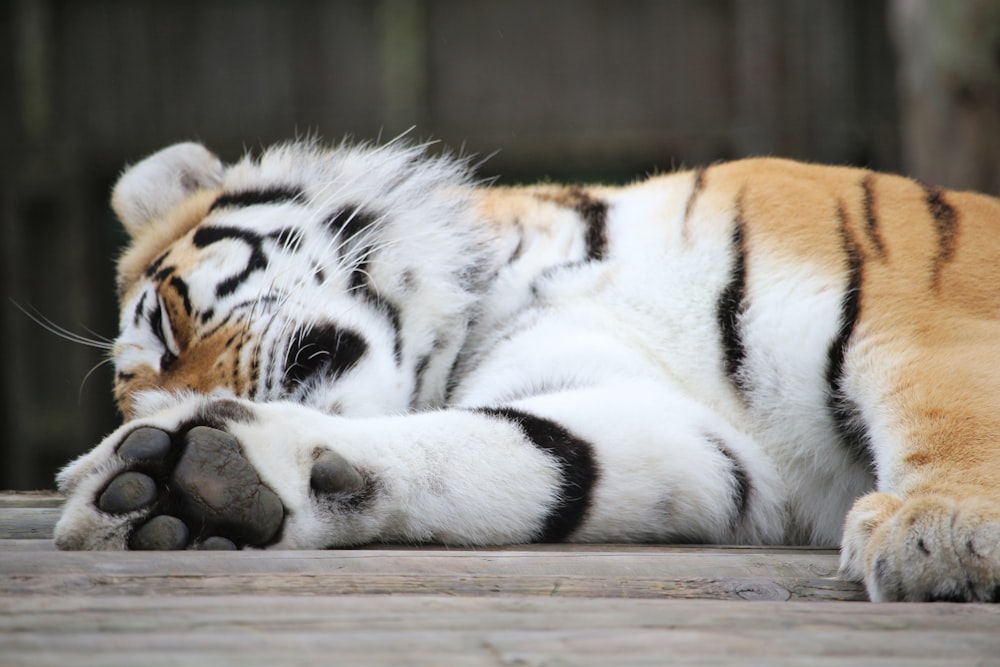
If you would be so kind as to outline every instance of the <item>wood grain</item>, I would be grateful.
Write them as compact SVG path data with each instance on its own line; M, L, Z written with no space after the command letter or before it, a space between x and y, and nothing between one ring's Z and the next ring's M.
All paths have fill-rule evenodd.
M51 539L53 535L53 527L59 516L61 509L49 507L34 508L26 507L5 507L0 509L0 533L4 538L17 539Z
M538 665L858 665L862 666L1000 665L1000 605L922 604L869 604L860 586L836 578L837 552L823 549L592 544L580 545L546 544L478 550L394 546L354 550L130 553L56 551L51 540L37 536L51 530L59 500L41 495L36 503L0 494L0 657L0 666L237 665ZM33 538L16 537L30 528Z
M263 596L137 597L29 597L15 607L0 599L0 654L26 663L62 665L165 664L208 664L220 660L228 664L269 664L550 665L575 664L598 665L655 664L696 661L700 664L949 665L991 664L985 659L1000 652L1000 611L996 607L949 605L872 605L865 603L746 603L664 600L599 600L474 598L438 596L335 596L313 597Z
M644 551L617 551L613 544L604 551L574 552L570 546L563 551L459 551L385 550L213 553L191 552L164 553L46 552L16 551L3 554L4 569L0 577L0 595L84 593L95 595L181 595L254 593L259 594L318 595L436 594L470 596L506 595L562 597L751 599L778 600L802 599L865 600L864 592L857 584L836 579L836 555L828 551L772 554L664 546Z

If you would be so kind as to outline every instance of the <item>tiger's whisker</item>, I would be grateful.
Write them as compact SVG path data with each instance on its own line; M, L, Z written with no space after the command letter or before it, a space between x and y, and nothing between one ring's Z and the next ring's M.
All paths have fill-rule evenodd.
M27 317L47 331L65 340L90 347L109 351L113 349L113 343L108 339L101 340L93 339L76 333L57 324L33 308L35 312L31 312L20 304L15 300L11 298L11 303Z

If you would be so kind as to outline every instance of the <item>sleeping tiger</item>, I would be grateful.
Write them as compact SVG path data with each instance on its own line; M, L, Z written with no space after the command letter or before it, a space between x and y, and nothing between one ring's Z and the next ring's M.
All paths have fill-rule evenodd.
M384 542L496 545L540 541L841 545L842 576L864 581L871 599L1000 601L1000 201L977 194L946 191L891 174L754 158L658 176L624 187L564 186L489 187L475 180L466 162L403 143L326 146L312 141L280 145L226 166L200 144L184 143L164 149L125 171L111 201L132 242L119 261L120 334L114 343L115 396L126 423L58 475L59 488L69 496L55 535L62 549L155 549L326 548Z

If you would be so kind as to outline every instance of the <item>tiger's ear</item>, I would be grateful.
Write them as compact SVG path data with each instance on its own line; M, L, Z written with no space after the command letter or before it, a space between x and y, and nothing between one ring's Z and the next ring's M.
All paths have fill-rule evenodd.
M219 189L224 173L223 163L213 154L199 143L179 143L159 151L126 169L113 189L112 198L112 207L133 240L144 231L198 191Z

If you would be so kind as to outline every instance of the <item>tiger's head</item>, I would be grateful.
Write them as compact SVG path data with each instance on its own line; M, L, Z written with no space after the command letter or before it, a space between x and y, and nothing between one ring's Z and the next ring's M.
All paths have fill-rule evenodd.
M228 167L200 144L186 143L168 147L126 170L113 190L112 205L132 240L118 264L120 331L112 351L116 371L115 398L126 419L146 415L180 394L191 393L233 395L259 401L292 400L329 412L355 415L397 413L442 401L447 377L462 344L482 281L486 227L475 224L454 225L456 219L472 220L465 167L447 158L428 157L423 148L402 145L321 147L311 141L277 146Z

